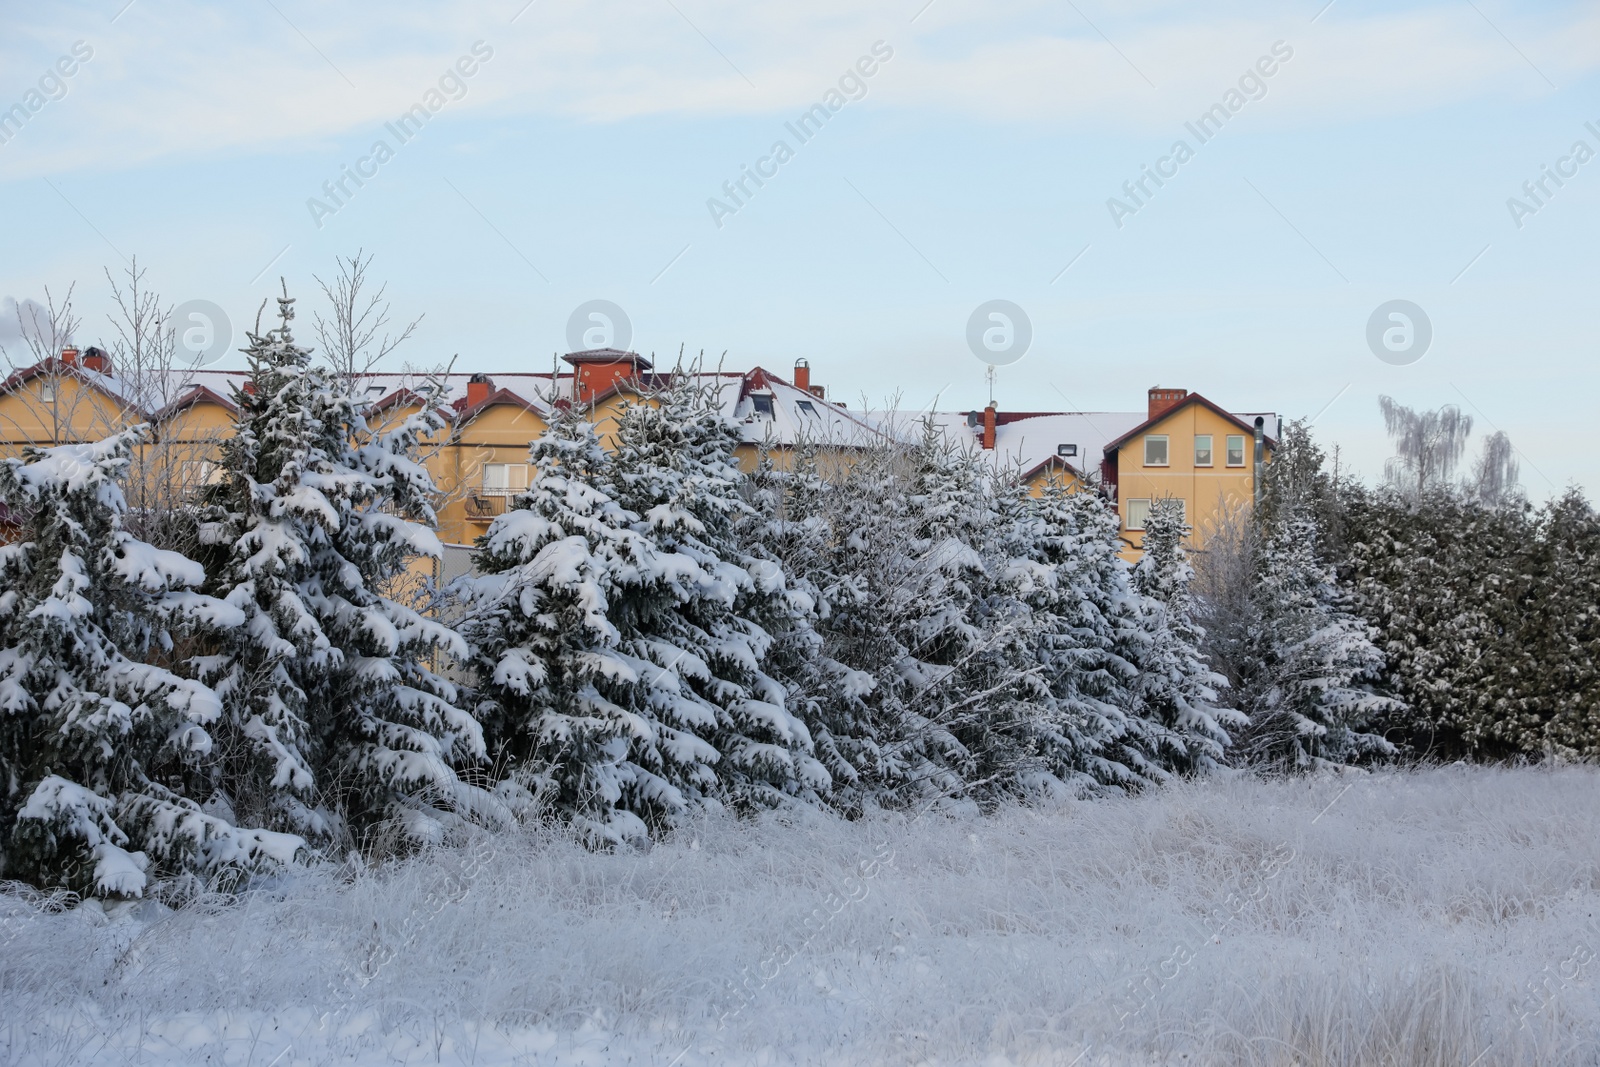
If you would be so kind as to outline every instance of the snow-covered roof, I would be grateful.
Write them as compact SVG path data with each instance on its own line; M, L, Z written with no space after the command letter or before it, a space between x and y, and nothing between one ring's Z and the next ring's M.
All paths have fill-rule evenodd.
M1020 467L1025 474L1031 473L1052 457L1058 457L1078 472L1094 472L1098 470L1105 445L1142 422L1145 417L1144 412L1075 412L1071 413L1029 413L1021 416L1002 413L997 421L993 461L999 467ZM950 441L970 451L981 450L982 414L979 410L977 426L969 426L967 412L934 412L931 416ZM1068 455L1060 451L1062 445L1074 446Z
M651 370L636 354L597 350L568 355L572 365L635 360L641 369L635 377L619 381L581 403L596 403L618 393L643 395L683 377L715 394L720 410L739 425L746 443L789 446L804 442L855 448L888 439L915 440L923 415L890 411L855 412L821 398L758 366L747 372ZM1126 437L1148 421L1148 412L1003 412L998 413L993 461L997 468L1019 467L1028 476L1054 458L1081 473L1096 473L1107 446ZM555 406L578 403L579 377L555 368L546 372L449 373L436 376L420 372L374 372L361 376L362 387L373 404L407 403L415 390L431 379L442 385L441 413L452 419L473 417L481 409L501 403L518 404L549 418ZM162 391L170 401L160 410L141 413L154 419L207 395L228 404L249 375L245 370L172 370L178 381ZM980 450L982 410L975 412L933 412L929 416L957 448ZM69 370L87 383L137 408L130 386L114 375L58 364L58 372ZM1225 413L1249 427L1259 415L1271 438L1278 436L1280 421L1275 413ZM487 400L469 408L468 399L474 382L488 385ZM10 387L41 371L43 364L14 373L0 389ZM1215 405L1192 393L1189 400Z
M1147 411L1129 412L998 412L993 457L994 466L1004 469L1019 468L1025 476L1032 474L1054 457L1082 474L1097 473L1107 446L1119 441L1149 421ZM929 416L953 444L969 451L981 451L983 411L970 412L932 412ZM1249 426L1258 416L1263 418L1269 437L1277 437L1279 416L1274 413L1229 413ZM917 424L898 426L902 437L917 430ZM881 420L888 413L877 413Z
M714 395L722 412L738 424L746 443L785 446L807 441L838 446L863 446L882 438L875 422L813 394L758 366L747 372L690 372L646 371L581 401L586 405L619 393L642 395L685 377ZM578 378L571 372L498 372L491 374L460 372L436 375L417 372L373 372L361 376L360 387L374 404L408 403L417 389L432 379L441 385L440 411L449 418L470 418L483 408L501 403L518 404L549 418L555 406L577 403ZM159 418L204 398L228 404L250 375L243 370L173 369L167 388L147 391L161 394L166 402L142 412L131 384L113 374L102 374L79 365L57 364L56 373L72 373L91 386L139 411L140 418ZM44 363L11 376L4 386L9 387L47 369ZM487 386L486 398L473 408L468 401L474 381ZM578 353L583 362L600 362L600 353Z

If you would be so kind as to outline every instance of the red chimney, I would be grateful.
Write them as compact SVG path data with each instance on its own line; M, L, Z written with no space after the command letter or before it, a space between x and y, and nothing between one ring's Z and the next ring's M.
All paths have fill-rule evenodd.
M809 361L805 359L797 359L794 365L793 383L796 388L809 393L811 389Z
M466 396L466 405L468 409L476 408L484 402L494 390L494 384L490 377L481 373L475 373L469 379Z
M79 350L76 346L72 345L64 346L61 352L61 361L68 366L74 366L78 365Z
M595 349L565 354L562 359L574 366L575 382L575 399L580 403L586 403L624 380L638 380L642 371L652 370L651 361L633 352L626 352L614 349Z
M90 347L83 353L82 364L87 370L109 376L112 366L110 358L105 351L97 347Z
M997 405L992 400L984 410L983 415L981 445L984 450L994 450L996 439Z
M1165 389L1157 387L1148 390L1148 413L1147 418L1153 419L1160 414L1184 401L1188 395L1188 391L1183 389Z

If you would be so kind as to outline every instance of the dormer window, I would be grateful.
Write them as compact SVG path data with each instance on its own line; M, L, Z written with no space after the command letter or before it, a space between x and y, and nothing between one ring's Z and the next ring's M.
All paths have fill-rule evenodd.
M761 415L770 419L774 416L774 397L770 394L757 394L753 393L750 397L752 404L752 413Z
M797 407L800 412L805 415L813 418L817 417L817 412L812 402L803 400L797 402Z

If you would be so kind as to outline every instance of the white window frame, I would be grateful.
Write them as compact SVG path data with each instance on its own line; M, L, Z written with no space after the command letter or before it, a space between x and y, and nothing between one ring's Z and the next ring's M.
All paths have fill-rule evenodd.
M1194 466L1209 468L1214 466L1214 435L1208 434L1196 434L1194 441ZM1200 458L1201 448L1201 441L1205 441L1205 449L1206 458L1203 463Z
M56 399L56 391L55 382L48 378L42 378L38 387L38 396L40 401L44 403L54 403Z
M1225 439L1226 443L1225 460L1227 468L1241 468L1246 466L1247 447L1245 435L1227 435ZM1237 440L1240 444L1239 450L1240 460L1237 464L1231 461L1232 443Z
M481 482L481 491L487 495L512 495L526 490L528 486L528 465L520 463L497 463L483 463ZM495 479L491 478L491 471L499 471L499 484L495 484Z
M1127 500L1125 529L1131 531L1144 531L1152 500L1149 498L1131 498ZM1135 525L1135 505L1142 506L1142 515Z
M1165 434L1157 435L1148 433L1144 438L1144 467L1170 467L1170 436ZM1162 462L1156 463L1151 462L1151 444L1157 441L1161 442L1165 458Z

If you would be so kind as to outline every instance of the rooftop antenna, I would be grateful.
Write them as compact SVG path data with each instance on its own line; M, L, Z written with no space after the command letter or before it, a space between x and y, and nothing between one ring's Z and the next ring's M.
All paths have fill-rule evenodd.
M992 364L988 364L986 372L986 376L989 388L989 404L994 405L995 399L996 366Z

